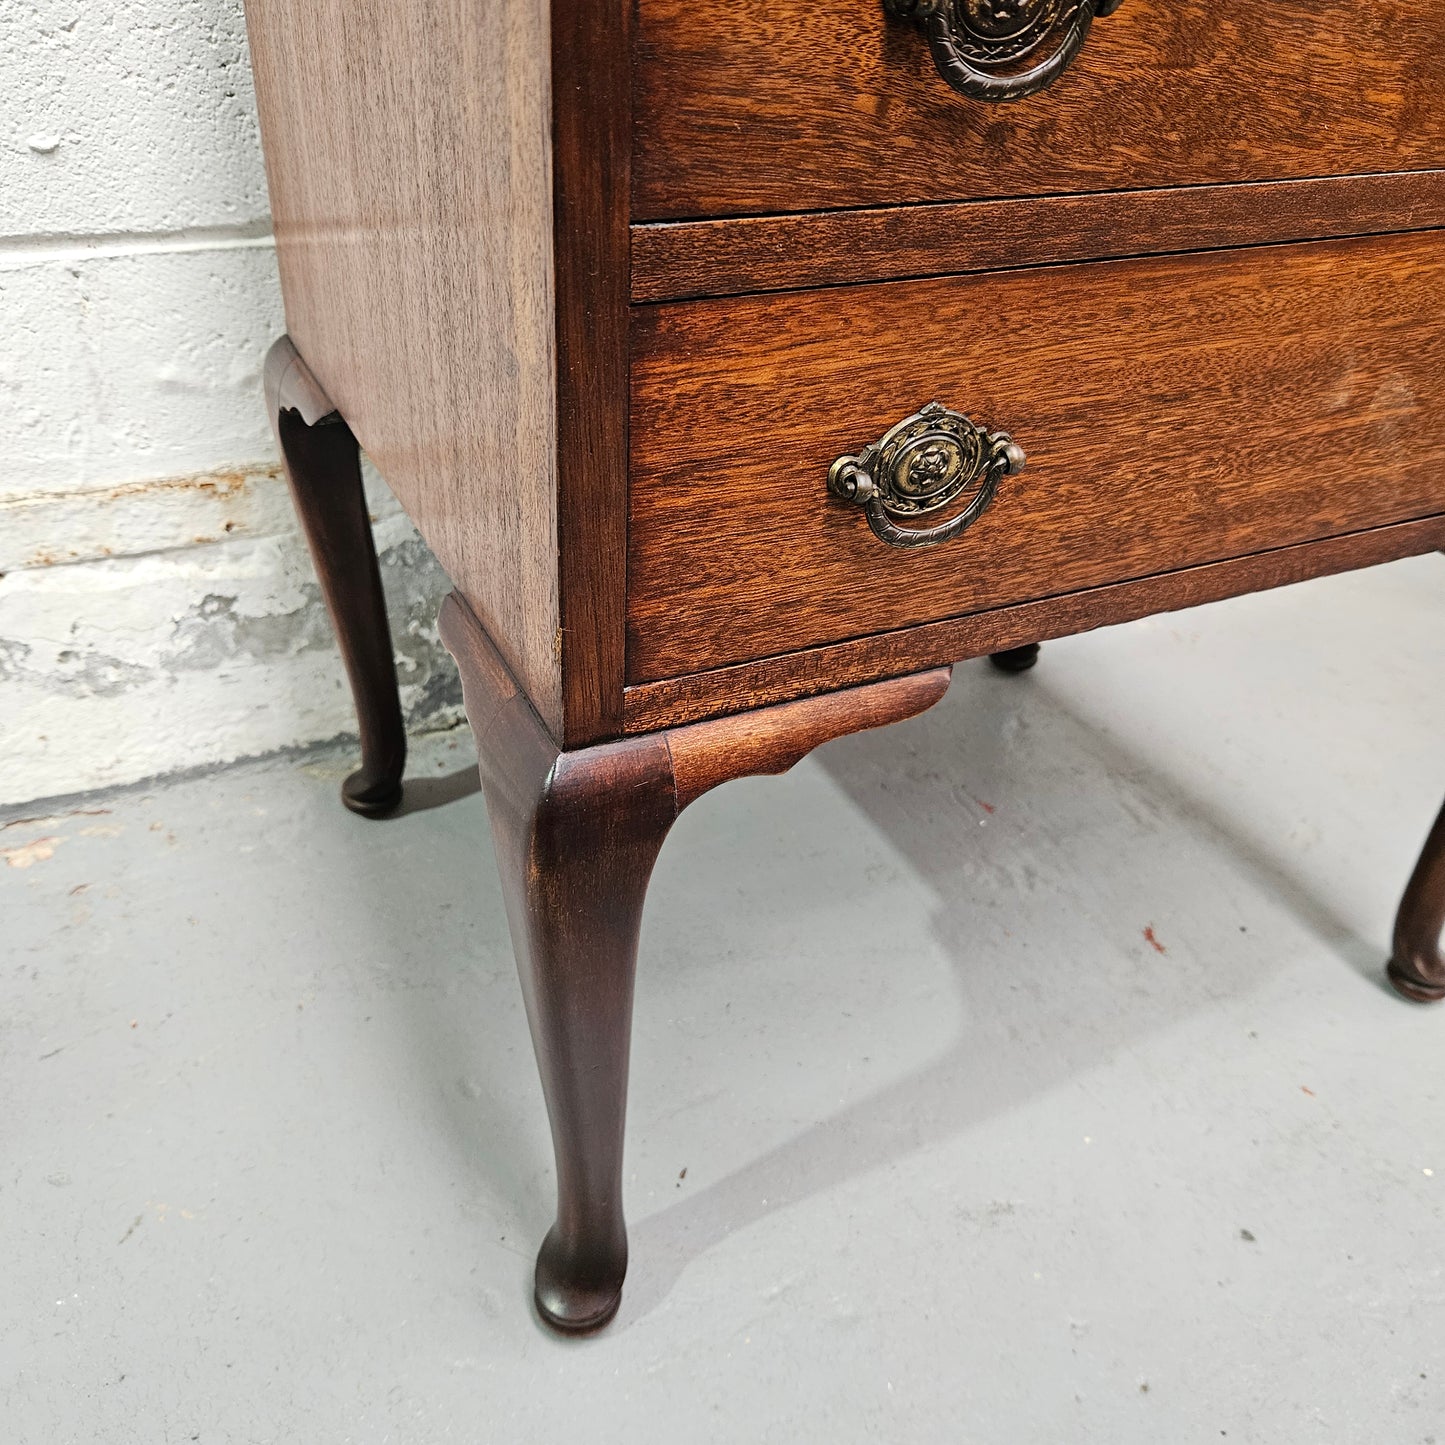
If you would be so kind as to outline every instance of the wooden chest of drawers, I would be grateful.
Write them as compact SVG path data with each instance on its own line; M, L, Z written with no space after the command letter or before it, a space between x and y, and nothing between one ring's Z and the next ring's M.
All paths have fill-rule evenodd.
M911 715L942 696L952 661L987 654L1021 668L1043 638L1445 546L1445 31L1428 0L1283 0L1245 15L1201 0L850 0L766 7L753 0L423 0L247 0L289 330L267 363L272 414L357 696L365 761L344 792L357 812L396 805L405 749L355 453L365 446L455 581L442 628L461 666L557 1150L560 1215L538 1258L538 1307L559 1328L594 1329L615 1311L627 1262L619 1181L637 923L653 858L681 808L727 778L784 769L823 739ZM1401 909L1391 977L1412 998L1445 997L1445 814Z

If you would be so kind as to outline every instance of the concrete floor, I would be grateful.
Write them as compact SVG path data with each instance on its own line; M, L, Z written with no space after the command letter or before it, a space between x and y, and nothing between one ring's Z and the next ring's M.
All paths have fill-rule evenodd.
M734 783L691 808L662 854L643 931L628 1164L634 1266L619 1319L596 1340L559 1342L528 1309L532 1253L551 1217L550 1152L466 733L419 744L409 814L379 825L351 817L334 799L344 751L86 799L0 831L4 958L0 1029L0 1434L6 1445L328 1442L1054 1442L1445 1442L1445 1013L1407 1004L1380 986L1391 911L1445 785L1445 559L1434 557L1051 645L1027 678L962 665L948 700L921 720L828 745L786 779Z

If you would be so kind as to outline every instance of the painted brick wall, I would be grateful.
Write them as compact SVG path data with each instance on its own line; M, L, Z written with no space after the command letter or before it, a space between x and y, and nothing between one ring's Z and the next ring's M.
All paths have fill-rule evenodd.
M260 359L283 326L240 0L9 0L0 6L0 675L0 804L24 802L327 739L355 729L344 678L281 481L260 398ZM411 726L446 725L459 718L459 689L432 625L447 580L376 477L368 480Z

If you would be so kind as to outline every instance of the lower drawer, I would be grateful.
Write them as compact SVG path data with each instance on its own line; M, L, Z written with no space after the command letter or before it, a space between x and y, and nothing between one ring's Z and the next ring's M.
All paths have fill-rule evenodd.
M1445 511L1445 241L1439 232L635 308L633 320L628 605L628 681L667 678ZM899 547L880 540L863 509L829 492L829 467L839 455L858 454L931 401L1009 434L1029 455L1025 472L1001 477L991 503L965 530L940 545ZM936 525L950 519L972 495L967 489L954 505L896 525Z

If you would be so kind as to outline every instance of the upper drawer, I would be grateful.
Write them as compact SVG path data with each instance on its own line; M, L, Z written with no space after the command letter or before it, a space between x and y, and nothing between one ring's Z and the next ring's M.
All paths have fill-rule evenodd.
M1042 93L1007 105L968 99L944 83L918 25L886 15L881 0L825 0L808 6L755 0L639 0L634 87L633 213L636 219L734 215L1420 169L1445 165L1445 25L1438 0L1274 0L1244 8L1207 0L1124 0L1114 15L1097 19L1074 63ZM1015 11L1039 10L1051 0L1011 0Z

